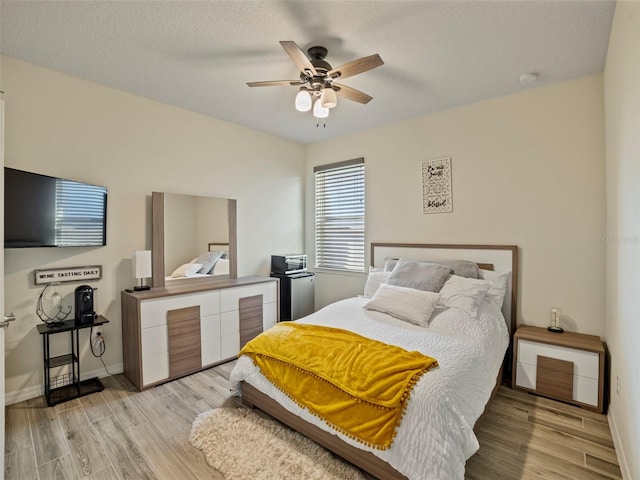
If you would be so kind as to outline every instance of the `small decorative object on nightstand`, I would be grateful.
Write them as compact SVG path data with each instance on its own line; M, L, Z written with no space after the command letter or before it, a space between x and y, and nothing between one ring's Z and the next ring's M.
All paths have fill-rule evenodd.
M560 319L560 311L559 309L555 307L551 309L551 323L547 328L550 332L559 333L563 333L563 328L559 325Z
M559 335L544 328L522 325L514 333L514 350L512 374L512 384L515 389L519 389L576 405L599 413L603 413L604 371L605 351L601 339L597 336L568 332Z

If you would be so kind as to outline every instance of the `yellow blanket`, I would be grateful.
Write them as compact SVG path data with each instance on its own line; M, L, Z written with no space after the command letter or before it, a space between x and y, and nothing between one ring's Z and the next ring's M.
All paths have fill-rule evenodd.
M424 373L438 364L434 358L367 338L345 330L320 326L284 322L277 324L245 345L240 354L250 356L266 377L295 402L321 418L338 431L371 447L384 450L391 445L413 386Z

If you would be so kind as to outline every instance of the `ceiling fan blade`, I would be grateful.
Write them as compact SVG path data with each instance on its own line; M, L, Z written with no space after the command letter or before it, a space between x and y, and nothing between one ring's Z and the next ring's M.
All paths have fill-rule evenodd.
M275 81L269 81L249 82L246 84L250 87L254 87L277 86L297 86L303 83L298 80L279 80Z
M308 58L304 52L299 48L295 42L291 41L280 41L280 44L298 67L301 72L309 71L313 76L317 76L317 71Z
M347 63L331 70L327 74L329 77L342 79L353 76L357 74L362 73L380 66L384 64L384 62L378 54L368 56Z
M345 98L359 103L366 104L374 98L360 91L345 85L333 83L332 86L337 94Z

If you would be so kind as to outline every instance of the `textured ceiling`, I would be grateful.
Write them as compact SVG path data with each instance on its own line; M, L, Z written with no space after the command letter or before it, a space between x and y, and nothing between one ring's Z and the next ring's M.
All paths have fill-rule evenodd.
M309 143L380 125L597 72L603 71L615 2L611 0L575 0L317 1L36 1L0 1L0 50L2 54L136 94L303 143ZM279 44L280 40L293 40L304 50L318 44L330 50L326 60L334 67L364 56L379 52L386 65L340 82L374 97L367 106L341 99L324 126L317 127L313 115L294 111L295 87L248 88L246 81L298 79L298 70ZM539 81L522 86L518 78L525 72L537 72Z

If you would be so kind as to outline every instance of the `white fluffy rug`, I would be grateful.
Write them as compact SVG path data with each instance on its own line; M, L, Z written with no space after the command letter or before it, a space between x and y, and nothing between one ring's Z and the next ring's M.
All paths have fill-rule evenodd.
M264 418L244 407L215 409L199 415L194 422L189 438L190 443L204 453L208 463L223 474L226 480L359 480L366 478L358 469L344 462L306 437L283 426L276 421Z

